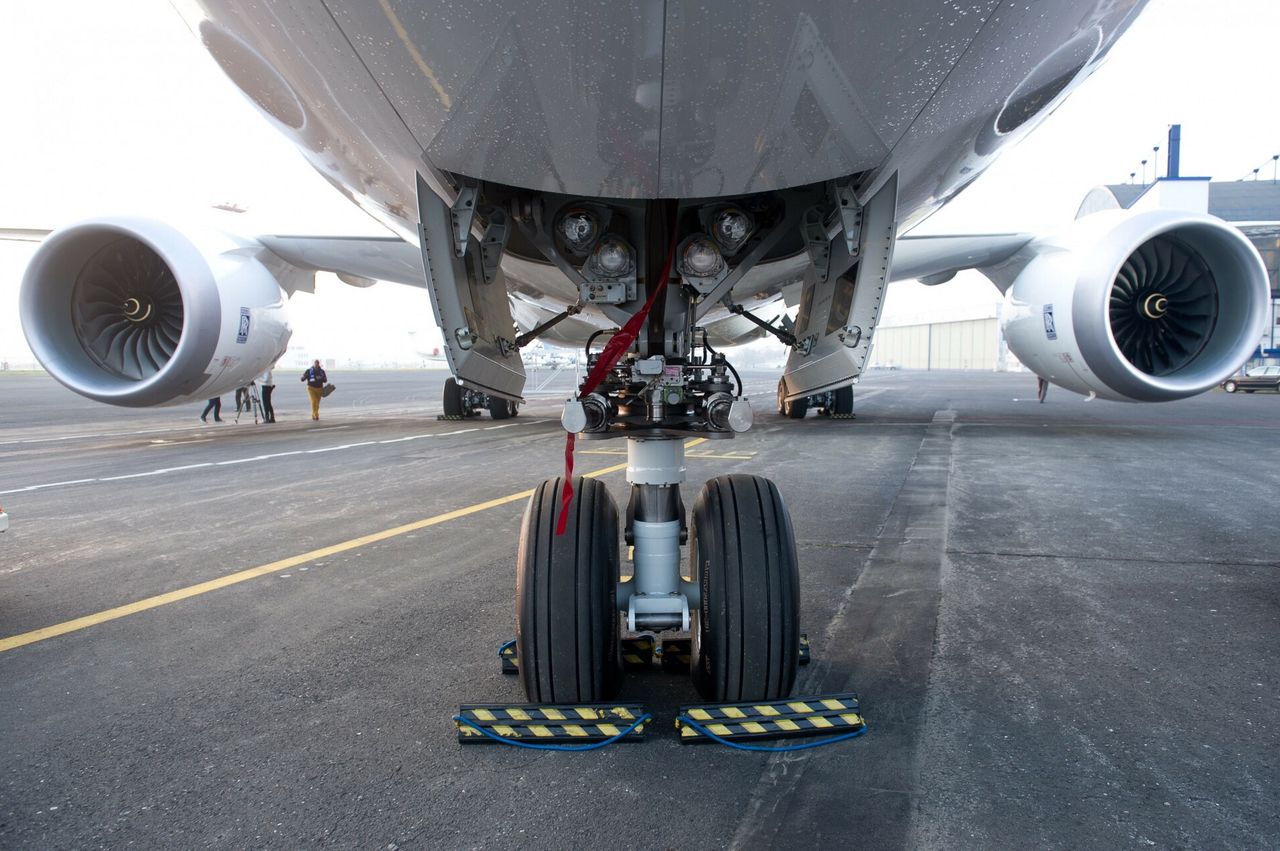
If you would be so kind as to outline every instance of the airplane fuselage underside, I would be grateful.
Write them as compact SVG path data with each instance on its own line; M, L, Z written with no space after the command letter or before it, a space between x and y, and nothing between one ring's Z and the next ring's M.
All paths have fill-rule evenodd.
M449 204L465 179L569 198L611 201L666 199L739 199L847 180L861 205L896 176L895 229L905 230L931 213L980 174L1001 150L1029 130L1096 66L1145 0L1072 0L1035 4L985 0L970 4L940 4L927 0L846 2L591 5L511 2L468 4L390 0L282 5L199 0L205 14L190 24L225 72L335 186L406 239L418 241L417 177ZM542 256L512 250L501 261L517 322L526 329L579 301L580 289ZM733 285L732 301L771 319L800 301L808 259L797 244L788 255L769 254ZM581 343L585 335L618 321L588 303L583 313L546 334L547 342ZM704 322L721 343L746 341L763 332L716 304Z

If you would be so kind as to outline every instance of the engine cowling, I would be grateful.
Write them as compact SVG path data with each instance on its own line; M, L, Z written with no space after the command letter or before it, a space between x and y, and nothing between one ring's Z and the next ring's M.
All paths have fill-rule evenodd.
M20 293L20 315L25 335L35 356L53 377L73 391L100 402L129 407L172 405L212 397L248 383L283 354L291 334L285 303L287 295L268 265L274 257L259 243L200 228L179 229L161 221L124 217L86 221L53 232L35 253L24 276Z
M1053 383L1078 392L1121 401L1155 402L1182 399L1210 389L1238 369L1257 345L1266 321L1269 287L1267 272L1255 248L1240 232L1218 218L1179 211L1105 211L1086 216L1058 234L1033 240L1010 264L1016 276L1006 293L1004 333L1010 349L1029 368Z

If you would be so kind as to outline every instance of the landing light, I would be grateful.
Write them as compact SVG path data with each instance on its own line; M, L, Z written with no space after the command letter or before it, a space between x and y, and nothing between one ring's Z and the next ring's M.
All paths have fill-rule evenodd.
M744 243L752 230L752 223L750 217L745 213L735 208L725 208L715 214L712 224L712 234L725 253L730 255L737 251Z
M576 209L568 212L561 218L559 226L560 235L568 247L575 253L580 255L585 254L595 241L598 234L598 227L596 219L588 210Z
M682 273L696 277L703 278L711 277L719 273L723 267L724 261L719 249L711 240L704 236L696 236L688 241L683 249L680 268Z
M601 240L592 255L588 263L589 271L598 276L608 278L618 278L627 274L633 269L633 253L631 247L623 240L615 236L607 236Z

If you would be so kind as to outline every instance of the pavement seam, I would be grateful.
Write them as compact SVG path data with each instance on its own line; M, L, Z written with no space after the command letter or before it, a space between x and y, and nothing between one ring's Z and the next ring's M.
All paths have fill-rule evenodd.
M1005 551L974 551L955 549L946 549L946 555L984 557L1013 558L1031 560L1067 560L1075 562L1093 562L1160 565L1164 566L1179 564L1199 566L1254 567L1280 568L1280 561L1219 561L1207 559L1184 559L1177 561L1158 559L1120 556L1095 556L1066 553L1036 553Z
M938 411L925 431L907 473L877 530L875 545L869 550L853 583L846 588L840 604L823 633L821 646L830 647L845 624L860 588L868 598L876 592L870 588L880 579L877 563L885 550L890 552L937 539L939 560L934 576L939 580L945 557L947 518L946 496L952 476L955 411ZM779 753L771 755L755 786L745 812L729 844L729 848L772 847L782 843L783 819L778 812L790 807L809 767L815 763L822 751L809 751L798 754ZM938 474L940 445L945 444L946 470L942 484L942 523L936 535L907 535L920 507L919 479L926 483ZM826 691L832 670L829 659L820 656L803 684L805 692L818 693ZM933 656L940 592L926 618L933 626L933 639L928 645L926 667ZM872 702L868 718L873 730L907 726L887 718L877 725ZM911 742L910 778L919 778L918 740ZM899 792L903 797L912 798L919 792L917 783L909 783ZM910 818L901 825L904 838L911 831ZM901 590L882 596L886 600L904 595ZM841 691L853 690L841 684Z

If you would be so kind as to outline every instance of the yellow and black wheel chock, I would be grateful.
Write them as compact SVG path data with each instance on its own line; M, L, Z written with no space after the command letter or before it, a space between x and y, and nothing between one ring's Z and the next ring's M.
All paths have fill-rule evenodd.
M852 693L790 698L776 701L692 706L681 707L675 723L682 745L716 741L730 743L768 739L823 736L845 738L862 732L866 725L859 711L859 700Z
M630 704L568 705L492 705L462 705L454 719L459 743L465 744L490 743L499 742L537 747L552 745L588 745L618 742L638 742L644 740L645 727L650 717L641 706Z
M764 701L681 707L674 723L682 744L715 742L743 750L796 750L840 741L860 735L867 730L855 694L832 694ZM501 743L527 748L561 750L590 750L618 742L639 742L645 740L645 727L652 717L639 705L515 705L462 705L454 720L460 744ZM692 645L688 639L669 639L659 642L652 636L643 635L621 640L623 663L629 670L651 668L656 660L664 672L688 672ZM518 674L519 664L514 641L508 641L499 650L504 674ZM807 743L760 748L749 743L756 740L808 737ZM800 634L799 665L809 664L811 657L808 635Z

